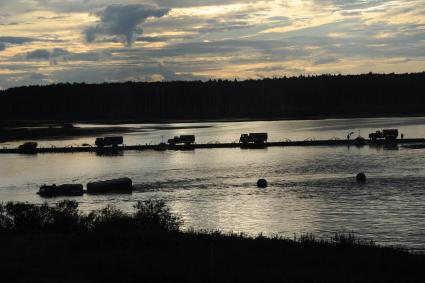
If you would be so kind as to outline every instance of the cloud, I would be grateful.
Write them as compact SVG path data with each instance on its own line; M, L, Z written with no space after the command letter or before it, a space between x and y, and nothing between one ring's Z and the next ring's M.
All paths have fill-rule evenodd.
M352 73L373 71L380 72L423 71L425 67L425 0L303 0L297 1L255 0L54 0L7 1L0 0L0 50L6 48L7 52L0 52L0 85L6 87L42 81L85 81L90 82L140 80L166 80L200 78L249 78L307 73L326 73L333 72ZM37 74L45 74L46 78L37 80ZM96 43L87 46L87 41Z
M383 0L315 0L315 3L316 1L318 5L328 4L336 6L334 7L350 10L358 9L362 9L376 6L386 2L390 2L391 1Z
M37 50L31 51L27 53L26 57L28 60L37 59L43 59L48 60L50 57L50 51L45 49L39 49Z
M12 44L19 45L35 41L35 39L26 37L22 37L6 36L0 36L0 51L4 51L7 47L6 43L7 44Z
M332 56L323 56L317 59L312 63L315 65L319 65L333 63L339 62L340 59Z
M182 53L188 56L227 56L233 57L236 55L246 55L249 57L253 54L257 55L261 53L271 56L275 56L281 59L285 58L286 59L294 57L301 57L307 54L303 48L293 48L291 42L280 40L258 40L236 39L230 39L226 40L222 40L205 42L186 42L171 44L160 49L152 49L148 50L142 49L135 49L129 50L124 48L115 50L113 51L119 53L136 54L139 56L143 54L149 57L180 57Z
M110 60L112 54L107 51L91 51L91 52L71 53L67 56L66 57L67 60L72 61L86 61L88 62L93 61L106 60Z
M162 65L162 64L154 62L146 63L142 66L126 65L119 68L113 65L109 65L103 66L98 64L96 65L90 65L85 67L81 66L76 66L73 68L66 68L52 74L50 78L55 81L66 82L84 82L88 83L109 82L136 81L151 81L164 80L168 81L179 80L198 80L203 78L193 75L189 73L175 72L171 66Z
M17 86L28 85L45 85L53 83L53 79L52 81L47 75L40 73L30 71L28 72L23 72L11 74L0 74L0 89L4 89Z
M22 44L30 42L35 41L33 38L23 37L4 36L3 36L0 36L0 42L14 44Z
M160 8L156 6L144 4L133 4L127 5L117 4L113 4L108 6L95 14L100 18L100 22L95 26L90 27L85 30L85 37L88 42L92 42L96 40L97 36L104 35L116 36L123 42L130 46L134 42L136 34L142 34L142 29L138 26L151 17L159 18L169 13L170 9L168 8Z
M115 3L138 4L141 2L162 7L183 8L188 7L211 6L226 5L238 3L246 3L248 0L201 0L203 1L195 0L146 0L142 1L138 0L123 0L119 1L113 0L33 0L25 5L29 6L33 10L46 10L46 9L54 11L65 12L83 12L104 7ZM260 2L271 2L276 0L263 0ZM2 0L0 0L0 8L2 6ZM10 5L15 6L12 4L3 4L4 5Z
M185 7L206 6L212 6L227 5L235 3L243 3L247 0L201 0L203 1L195 0L177 0L179 1L171 0L153 0L153 2L155 2L162 6L173 7Z
M26 59L29 60L49 60L49 59L61 57L66 56L71 54L71 53L64 49L60 48L55 48L51 50L45 49L39 49L32 51L28 52L26 55Z

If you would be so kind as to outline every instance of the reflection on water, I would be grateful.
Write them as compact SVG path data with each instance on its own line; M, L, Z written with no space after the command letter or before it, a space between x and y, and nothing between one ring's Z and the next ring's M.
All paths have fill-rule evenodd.
M125 176L132 178L137 187L132 195L85 196L76 198L83 209L88 210L112 204L129 211L136 201L154 198L166 200L173 210L184 218L186 228L207 229L252 233L278 234L290 237L295 233L314 233L325 237L336 231L354 231L363 237L387 244L400 244L419 249L425 249L425 211L423 207L425 203L425 149L417 149L374 147L343 147L299 147L256 149L207 149L191 151L163 151L126 152L116 155L99 155L87 153L68 154L0 155L0 200L5 201L15 201L44 202L35 193L41 184L80 183L86 184L90 181ZM243 132L267 131L272 140L336 137L344 137L349 131L360 129L362 135L385 127L400 128L406 137L425 137L424 118L408 118L404 119L377 119L306 121L248 122L234 123L207 123L209 128L170 130L158 129L125 136L127 144L138 143L142 140L161 141L161 136L167 137L179 134L196 134L200 141L216 140L229 142ZM356 183L354 177L359 171L367 172L368 182L362 186ZM259 189L255 186L257 179L265 177L269 183L268 189ZM76 138L65 142L82 143L87 139Z

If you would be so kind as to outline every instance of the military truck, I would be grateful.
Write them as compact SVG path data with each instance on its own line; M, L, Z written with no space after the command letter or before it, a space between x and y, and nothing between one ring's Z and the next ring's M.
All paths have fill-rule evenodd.
M67 184L56 186L56 184L52 184L54 185L45 185L41 186L39 191L38 194L42 197L50 197L69 196L81 196L84 194L83 185L81 184Z
M389 140L396 140L399 134L398 129L385 129L382 131L383 137L384 139Z
M242 134L240 137L240 138L239 142L245 144L253 143L256 144L262 144L266 143L268 138L268 134L266 133L250 133L248 134Z
M393 141L397 139L398 135L399 134L398 129L385 129L381 131L379 131L379 130L374 133L370 133L369 135L369 139L372 141L379 141L383 140L388 141Z
M87 193L91 194L114 193L124 193L122 194L132 193L133 189L132 179L126 177L122 178L116 179L101 181L87 183Z
M107 146L116 147L119 145L123 144L123 137L121 136L108 136L110 137L96 138L96 139L95 143L97 147L102 148Z
M26 142L18 147L18 149L22 152L26 153L30 153L35 152L38 146L38 143L36 142Z
M171 145L182 144L189 145L194 143L195 141L195 135L179 135L181 136L176 136L173 138L168 140L168 143Z

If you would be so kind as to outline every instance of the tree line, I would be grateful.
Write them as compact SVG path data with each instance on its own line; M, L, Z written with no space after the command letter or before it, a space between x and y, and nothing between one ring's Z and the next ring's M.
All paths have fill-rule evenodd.
M66 120L70 121L108 119L114 120L129 119L147 120L249 118L278 118L333 117L425 114L425 72L406 74L329 75L289 77L239 81L235 80L185 81L157 82L132 82L95 84L75 83L62 83L45 86L26 86L8 89L0 92L0 120Z

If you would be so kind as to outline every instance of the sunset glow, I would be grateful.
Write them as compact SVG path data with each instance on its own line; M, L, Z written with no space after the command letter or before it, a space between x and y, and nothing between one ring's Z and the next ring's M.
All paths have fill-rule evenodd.
M239 79L330 73L398 72L416 72L425 70L425 2L414 0L408 1L358 0L348 1L332 0L244 1L240 0L226 1L209 0L200 2L189 0L176 1L164 0L130 1L123 0L118 3L110 0L59 0L10 1L0 0L0 88L32 84L45 84L59 82L77 82L177 80L185 80L217 78Z

